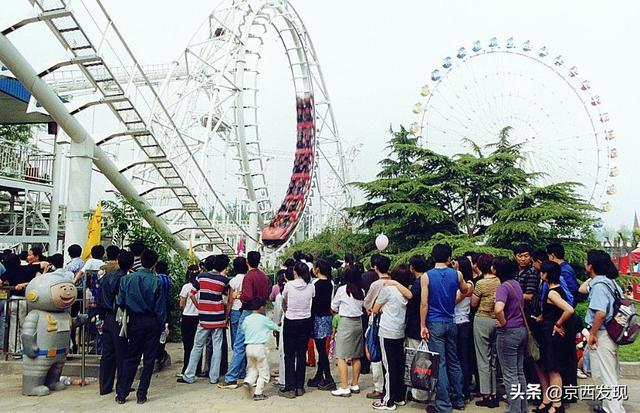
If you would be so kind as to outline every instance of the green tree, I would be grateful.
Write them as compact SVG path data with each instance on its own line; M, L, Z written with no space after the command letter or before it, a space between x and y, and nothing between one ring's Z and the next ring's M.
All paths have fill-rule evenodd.
M346 253L352 253L359 259L369 254L375 247L374 242L375 236L368 234L355 232L348 228L327 228L314 237L297 243L290 247L283 253L283 257L291 257L297 251L311 254L315 257L321 257L332 260L343 260Z
M542 187L531 187L506 203L502 209L495 214L492 225L487 229L488 243L499 248L509 248L518 243L526 243L534 246L543 247L548 243L555 241L561 241L566 249L568 261L583 263L587 249L596 246L596 241L594 227L596 221L592 213L598 210L579 197L575 191L578 184L566 182Z
M33 125L25 124L7 124L3 125L0 125L0 138L11 142L15 142L24 144L28 144L32 136Z
M510 127L504 128L498 137L498 141L486 148L481 148L471 141L467 141L474 149L474 154L464 154L448 157L420 147L415 137L401 127L399 132L393 132L388 145L389 157L380 162L382 170L374 181L355 184L364 192L367 202L350 210L352 216L362 220L363 226L373 233L384 232L389 236L391 252L407 251L428 240L437 233L464 234L470 237L482 236L490 224L495 213L502 209L507 201L530 186L530 181L537 175L525 172L519 165L522 160L521 145L511 145L508 140ZM487 155L482 152L491 149Z
M472 147L474 153L461 154L454 156L448 175L438 176L444 186L440 196L436 201L451 214L451 219L456 223L459 233L463 233L471 237L482 235L490 224L495 213L501 210L506 202L530 186L531 181L537 174L528 173L520 167L522 157L520 144L512 145L508 140L511 127L506 127L501 130L496 143L490 144L485 148L481 148L472 141L466 140ZM485 155L487 149L492 150Z
M388 143L389 157L381 161L382 170L372 182L361 182L353 184L363 191L367 201L361 205L349 209L351 216L361 221L363 228L374 234L383 232L390 238L390 252L406 251L427 240L438 232L448 232L455 231L456 227L447 213L435 201L446 183L439 178L448 174L448 170L454 166L451 160L446 157L422 148L418 145L417 138L402 127L398 132L392 132L392 137Z
M169 263L169 275L171 279L171 290L169 294L171 301L171 318L172 322L170 340L175 342L180 340L180 330L179 326L180 312L175 299L184 283L187 265L187 258L178 254L171 248L172 242L170 235L159 231L147 225L142 217L143 205L126 199L118 193L114 201L108 200L102 201L103 213L103 221L102 230L103 234L112 239L114 244L125 247L133 241L142 241L147 247L152 248L159 254L159 260Z
M484 243L482 238L478 237L470 237L466 234L454 235L436 234L427 242L418 246L411 250L397 254L392 256L392 265L395 266L403 263L407 263L412 255L422 255L426 257L430 256L433 246L440 243L444 243L449 244L452 248L452 257L460 256L469 251L491 254L495 256L504 255L511 256L511 251L507 249L493 247Z
M585 250L595 245L594 224L595 208L576 195L576 183L561 183L544 187L534 186L540 173L529 173L523 169L523 153L521 144L511 144L509 140L510 127L503 127L495 143L482 148L468 140L473 152L448 157L419 146L416 137L401 127L399 131L393 132L387 147L389 156L380 162L382 170L372 182L354 184L364 192L366 202L349 210L351 216L361 223L360 230L369 236L365 257L376 251L372 241L377 233L383 232L390 238L390 244L386 253L394 257L395 262L401 262L416 253L429 254L435 242L449 242L454 248L454 255L470 250L506 255L515 244L526 243L542 248L551 241L559 240L565 244L568 260L583 263ZM335 249L334 233L328 232L303 244L294 245L294 249L310 251L314 249L329 254ZM361 236L357 232L346 235L352 237Z

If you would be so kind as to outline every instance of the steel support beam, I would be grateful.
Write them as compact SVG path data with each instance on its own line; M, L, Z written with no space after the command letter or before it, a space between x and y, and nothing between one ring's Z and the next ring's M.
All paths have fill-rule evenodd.
M124 197L142 204L142 214L145 220L156 229L171 236L171 230L165 222L157 216L149 204L138 193L133 185L119 171L117 167L109 158L106 153L96 146L87 130L81 125L79 121L70 114L64 105L43 79L39 77L35 70L4 34L0 34L0 60L32 94L58 124L76 144L82 144L88 140L87 147L93 150L93 162L96 166ZM187 249L178 238L172 236L173 242L172 246L174 250L183 255L187 255Z
M57 242L59 223L59 217L60 191L62 183L61 179L62 157L62 149L57 141L57 133L54 139L54 161L52 179L52 185L53 189L51 194L49 223L49 255L55 254L58 250Z

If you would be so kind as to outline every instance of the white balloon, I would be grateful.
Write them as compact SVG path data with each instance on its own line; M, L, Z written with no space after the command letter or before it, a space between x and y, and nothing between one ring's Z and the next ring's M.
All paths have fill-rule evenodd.
M389 243L389 239L388 238L385 234L381 233L377 237L375 241L376 246L379 251L381 251L381 252L385 250Z

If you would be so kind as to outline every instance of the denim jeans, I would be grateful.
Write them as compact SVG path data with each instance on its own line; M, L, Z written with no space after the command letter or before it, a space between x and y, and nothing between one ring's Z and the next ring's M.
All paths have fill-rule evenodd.
M233 354L230 367L223 380L228 383L237 381L241 377L245 377L246 363L245 335L242 328L240 328L245 318L252 313L250 310L243 310L238 321L238 328L235 334L235 339L233 345Z
M237 332L240 326L239 322L241 317L242 311L243 310L231 310L229 317L230 321L229 323L230 327L231 340L232 346L234 345L235 341L236 332Z
M438 411L442 413L451 413L453 406L464 406L463 389L463 374L458 360L456 340L457 340L457 326L452 322L447 323L443 322L428 322L429 336L429 350L435 352L439 353L440 357L438 379L435 404ZM448 393L452 390L453 403Z
M527 331L525 327L519 327L515 328L501 328L497 329L497 352L503 375L504 384L507 395L508 406L507 413L527 413L527 401L524 396L513 398L512 393L519 387L520 392L526 392L526 382L524 372L524 362L527 343Z
M197 367L200 362L203 350L207 343L210 336L213 350L212 352L209 373L209 379L212 384L218 381L221 357L222 338L225 330L223 328L213 329L205 329L198 325L194 341L193 348L190 355L188 366L183 375L183 379L187 382L191 383L195 383L195 376Z

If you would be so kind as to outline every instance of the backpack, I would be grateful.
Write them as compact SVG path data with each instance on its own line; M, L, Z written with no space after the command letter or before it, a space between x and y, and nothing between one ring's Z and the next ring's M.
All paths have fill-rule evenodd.
M605 324L608 334L615 343L619 345L626 345L634 342L640 332L640 321L634 303L630 300L621 296L617 288L614 291L610 286L603 282L598 284L603 284L609 291L614 298L613 309L613 317Z
M368 327L365 334L365 347L367 358L372 362L380 362L382 359L382 351L380 347L379 334L379 315L374 315L372 321Z

